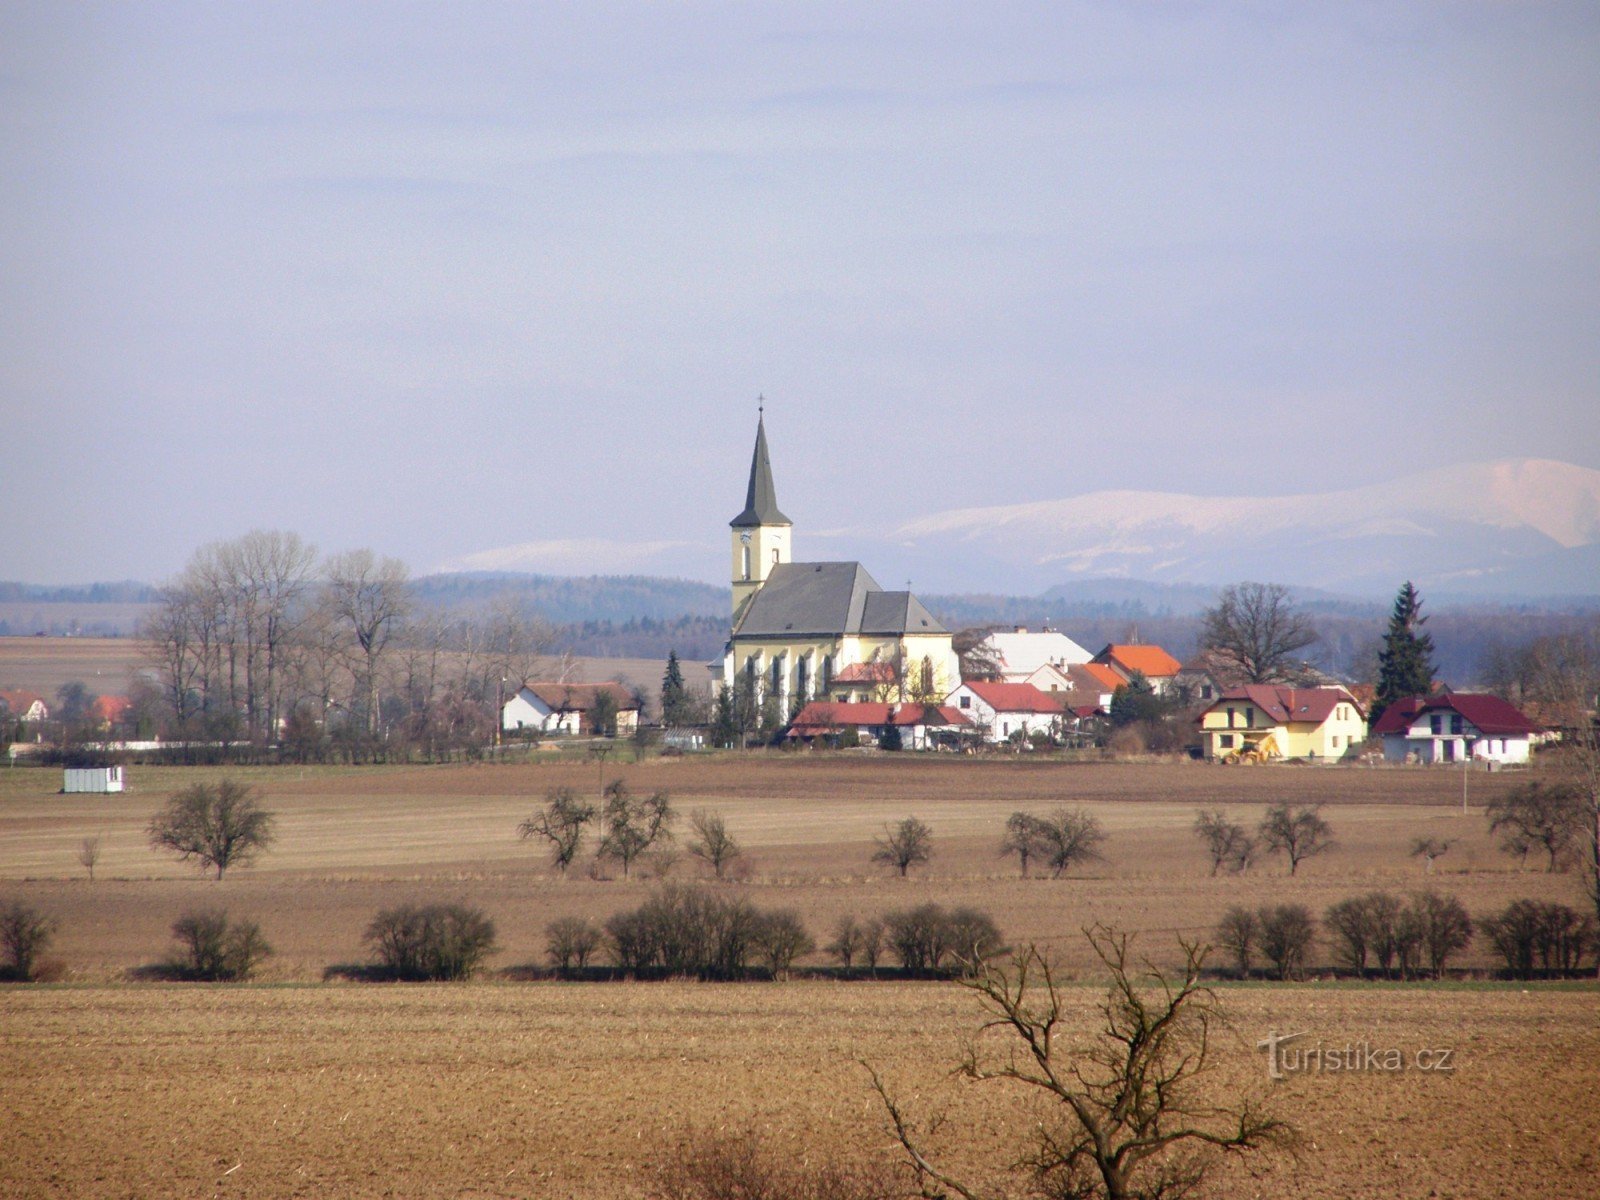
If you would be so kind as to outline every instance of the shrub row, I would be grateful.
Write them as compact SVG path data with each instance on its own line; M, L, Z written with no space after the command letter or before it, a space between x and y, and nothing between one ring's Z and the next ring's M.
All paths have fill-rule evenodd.
M1584 968L1585 960L1600 955L1600 922L1563 904L1521 899L1474 923L1457 897L1428 892L1413 894L1407 903L1390 893L1374 892L1337 902L1324 911L1322 929L1336 966L1363 977L1374 972L1384 977L1413 978L1425 973L1440 977L1450 959L1470 947L1476 928L1505 963L1505 973L1516 978L1572 973ZM1258 956L1280 980L1301 977L1318 939L1318 923L1306 905L1281 903L1251 910L1237 905L1227 910L1215 931L1215 941L1241 977L1252 975Z

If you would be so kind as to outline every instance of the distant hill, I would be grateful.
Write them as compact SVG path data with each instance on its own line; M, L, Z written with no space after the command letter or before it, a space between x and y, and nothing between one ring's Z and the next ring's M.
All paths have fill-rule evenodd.
M490 602L501 597L514 597L552 623L611 621L662 620L687 616L727 618L731 610L730 589L681 579L635 575L619 576L560 576L507 572L474 571L433 574L417 578L413 584L419 601L432 606L449 607Z

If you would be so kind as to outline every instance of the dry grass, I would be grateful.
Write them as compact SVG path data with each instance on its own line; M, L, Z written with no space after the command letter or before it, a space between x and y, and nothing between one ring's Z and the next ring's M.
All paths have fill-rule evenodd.
M944 1075L976 1021L972 999L954 985L877 983L368 986L316 984L325 966L359 956L361 930L377 908L415 897L465 901L484 907L500 925L499 969L539 961L544 923L561 914L604 915L640 901L652 883L556 878L514 828L552 786L595 787L601 772L585 761L497 766L245 770L279 816L280 842L258 865L215 884L147 849L148 816L177 788L222 771L134 769L132 793L117 797L56 796L59 772L0 770L0 896L25 898L63 921L55 947L69 986L0 990L2 1196L640 1196L659 1147L691 1129L754 1127L801 1155L874 1161L890 1143L857 1058L875 1061L918 1112L952 1105L943 1137L958 1162L999 1162L1008 1150L1002 1093L950 1086ZM878 757L755 756L605 764L638 792L665 786L681 808L715 807L748 850L752 877L737 886L758 904L797 907L820 936L836 918L929 899L988 907L1011 938L1051 943L1070 968L1089 966L1078 928L1096 919L1143 932L1143 946L1165 960L1175 931L1204 932L1228 904L1297 899L1314 907L1378 886L1402 892L1426 881L1405 847L1421 832L1460 838L1432 881L1481 913L1517 894L1576 901L1573 877L1518 871L1490 842L1477 804L1509 783L1505 776L1473 776L1473 813L1460 816L1460 775L1424 770L986 762ZM1238 1032L1218 1080L1229 1090L1267 1085L1255 1041L1271 1030L1307 1030L1317 1042L1456 1048L1457 1072L1305 1076L1275 1086L1276 1098L1314 1144L1304 1163L1273 1166L1262 1180L1230 1174L1213 1196L1589 1195L1600 1128L1593 1064L1600 1053L1600 1011L1593 988L1306 986L1226 988ZM1342 847L1290 877L1275 863L1241 878L1212 878L1188 827L1196 807L1224 804L1246 822L1279 799L1324 803ZM262 986L128 985L127 971L162 956L171 919L202 898L258 921L278 950ZM1072 880L1020 880L994 850L1009 812L1081 803L1108 827L1107 862ZM873 834L910 812L934 826L937 854L927 873L903 882L866 862ZM103 837L96 883L75 862L80 840ZM1091 982L1073 992L1086 1015L1100 993Z

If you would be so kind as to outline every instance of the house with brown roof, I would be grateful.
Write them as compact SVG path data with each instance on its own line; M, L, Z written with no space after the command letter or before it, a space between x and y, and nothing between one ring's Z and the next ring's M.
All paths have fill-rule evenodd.
M502 731L509 733L532 729L542 733L590 734L594 732L593 717L597 699L602 694L609 697L616 711L616 735L627 736L637 729L641 706L635 694L625 686L613 682L595 683L525 682L514 696L503 705L501 716Z
M847 730L854 731L860 739L881 742L892 729L899 733L902 747L908 749L927 749L942 745L954 745L973 732L972 723L956 707L914 703L812 701L804 706L789 725L785 738L806 743L821 741L835 744Z
M1026 739L1037 733L1055 737L1060 735L1066 713L1061 702L1031 684L979 681L966 681L949 694L945 702L956 709L982 731L986 740L992 743L1004 742L1016 736Z
M1062 667L1046 662L1022 682L1031 684L1066 708L1080 714L1085 711L1109 713L1116 686L1090 668L1094 665L1109 675L1109 670L1096 664L1073 663Z
M1447 763L1480 760L1503 764L1528 763L1532 746L1542 731L1511 703L1495 695L1444 691L1431 696L1406 697L1389 705L1373 728L1373 734L1383 738L1385 760L1393 762Z
M1368 735L1364 709L1344 687L1297 688L1265 684L1252 684L1225 690L1201 715L1199 723L1203 752L1208 759L1229 760L1247 756L1255 758L1298 758L1333 761L1356 754Z

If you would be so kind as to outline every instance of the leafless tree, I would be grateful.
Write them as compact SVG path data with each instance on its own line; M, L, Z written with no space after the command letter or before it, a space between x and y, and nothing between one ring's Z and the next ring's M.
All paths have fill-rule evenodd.
M564 976L583 969L604 942L604 932L589 918L570 916L551 921L546 927L547 955L555 969Z
M328 609L353 644L353 661L362 703L365 730L370 737L380 732L380 675L386 653L411 609L408 569L398 559L377 557L368 549L360 549L337 555L324 565L325 578L324 599Z
M15 900L0 906L0 947L6 954L6 965L0 972L3 976L26 982L33 979L39 957L56 933L57 923L24 901Z
M1224 914L1216 930L1217 944L1232 956L1238 975L1248 979L1252 969L1254 952L1259 948L1260 936L1260 923L1257 913L1242 906L1231 906Z
M1275 966L1278 977L1285 980L1296 977L1301 973L1316 936L1316 923L1308 908L1297 904L1264 905L1258 912L1260 952Z
M165 808L153 817L148 828L152 848L174 851L182 859L197 858L202 870L214 868L219 881L228 867L246 865L273 841L274 816L262 808L255 789L226 778L214 784L196 784L176 794Z
M1036 823L1037 834L1036 853L1051 870L1053 877L1059 878L1064 872L1083 862L1104 859L1098 848L1107 838L1099 821L1082 809L1059 809Z
M1012 814L1007 820L1005 833L1000 846L1001 857L1015 855L1019 858L1020 872L1025 879L1028 875L1030 863L1037 851L1039 843L1038 818L1032 814L1019 811Z
M1030 1131L1031 1146L1011 1168L1025 1176L1030 1194L1067 1198L1107 1197L1111 1200L1182 1196L1198 1187L1222 1159L1295 1145L1292 1127L1250 1099L1221 1104L1202 1090L1202 1080L1213 1064L1213 1038L1224 1020L1216 994L1199 981L1206 951L1193 943L1181 943L1186 961L1180 978L1170 978L1146 962L1142 971L1132 958L1130 937L1098 925L1085 933L1112 980L1091 1043L1072 1038L1066 989L1046 955L1035 947L1023 949L1008 966L984 966L966 984L979 1000L985 1027L1009 1034L1009 1051L985 1057L975 1044L957 1070L967 1080L1004 1080L1044 1103L1027 1105L1018 1122ZM934 1161L918 1130L875 1070L871 1077L923 1196L977 1200L989 1194L951 1175Z
M1547 871L1555 872L1560 858L1585 827L1586 816L1582 797L1577 787L1565 782L1549 785L1535 778L1491 799L1486 809L1490 832L1502 834L1502 849L1523 857L1535 845L1547 852Z
M1289 858L1292 875L1296 873L1300 861L1335 848L1331 827L1320 815L1320 805L1300 806L1284 803L1269 808L1258 829L1261 841L1269 853L1284 852Z
M755 925L753 941L775 978L786 978L795 960L815 949L815 942L794 909L781 909L762 912Z
M91 882L93 882L95 867L100 859L101 849L101 839L97 836L83 838L80 843L77 855L77 860L87 871Z
M620 778L607 786L601 817L603 833L597 852L600 858L614 860L622 865L624 877L628 877L632 863L658 842L672 840L671 825L676 816L666 792L657 792L648 797L634 797Z
M1211 872L1214 877L1224 865L1234 872L1245 872L1255 857L1256 843L1243 826L1228 819L1225 810L1199 810L1192 829L1205 845L1212 864Z
M856 957L862 950L863 930L861 925L855 917L847 914L839 918L835 925L833 938L826 948L827 952L837 958L844 972L848 974L852 969Z
M172 924L172 935L181 948L169 963L170 970L181 978L205 981L242 981L249 978L259 964L273 953L271 946L264 940L257 923L249 921L230 921L226 910L206 908L187 912Z
M1202 615L1201 651L1209 652L1222 670L1243 684L1281 681L1294 675L1297 655L1319 639L1310 619L1294 609L1289 589L1277 584L1242 583L1223 588L1216 605Z
M522 822L518 828L519 837L525 840L534 837L544 838L549 844L553 864L564 874L577 855L586 827L596 816L596 806L578 798L572 788L562 787L548 792L545 805Z
M743 853L738 843L727 830L725 820L720 814L704 810L696 810L691 813L690 823L693 834L688 847L690 854L708 864L718 880L723 879L728 866Z
M892 825L886 823L884 836L875 840L871 861L894 867L901 877L905 877L910 867L928 862L933 852L931 827L913 816Z
M1426 873L1432 875L1435 860L1447 853L1454 844L1452 839L1442 839L1430 836L1413 838L1410 851L1410 857L1424 857L1426 864Z

